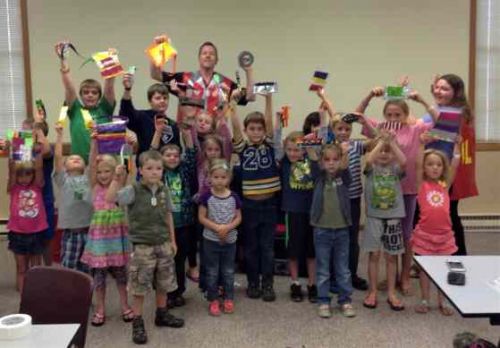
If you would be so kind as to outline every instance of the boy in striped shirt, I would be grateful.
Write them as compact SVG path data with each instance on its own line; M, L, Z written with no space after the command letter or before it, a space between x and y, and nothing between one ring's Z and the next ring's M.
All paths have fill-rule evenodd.
M276 193L282 189L275 157L273 140L271 138L273 134L272 103L271 94L267 94L266 99L265 114L258 112L253 112L247 115L243 124L243 131L248 139L244 139L239 119L234 111L231 115L233 130L233 141L234 151L239 155L243 197L242 208L242 225L244 248L244 257L248 283L247 296L254 299L262 297L263 301L274 301L276 297L273 287L274 255L274 236L277 213L277 204Z

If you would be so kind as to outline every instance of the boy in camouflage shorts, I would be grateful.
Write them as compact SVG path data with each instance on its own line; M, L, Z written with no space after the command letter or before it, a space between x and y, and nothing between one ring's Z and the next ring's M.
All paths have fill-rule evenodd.
M163 163L161 155L156 151L146 151L141 154L139 158L141 181L125 187L119 190L120 184L125 181L126 174L124 166L117 166L116 175L108 191L108 200L117 200L120 205L128 206L129 226L129 239L133 245L129 269L129 290L133 296L133 308L134 314L132 340L135 344L144 344L148 341L142 316L144 297L154 281L156 288L156 309L155 326L183 327L184 323L182 319L177 318L167 312L167 293L173 291L177 288L174 258L177 249L173 225L172 205L168 188L163 185L162 180Z

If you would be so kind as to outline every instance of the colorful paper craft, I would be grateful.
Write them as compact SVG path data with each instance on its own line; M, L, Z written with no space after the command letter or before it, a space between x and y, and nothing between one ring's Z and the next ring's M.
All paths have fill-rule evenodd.
M65 42L60 45L60 47L59 58L62 60L68 57L69 53L70 49L71 50L76 54L82 58L85 59L77 50L73 44L69 42Z
M319 71L315 71L313 75L312 81L311 84L309 88L310 91L316 91L325 87L326 81L328 77L328 73L326 72Z
M9 130L7 133L7 138L11 144L11 159L17 162L28 162L33 160L33 140L32 131L26 131L24 130L18 131Z
M310 133L297 141L297 145L299 148L314 147L318 147L322 146L323 140L323 139L318 137L316 133Z
M253 93L256 94L264 95L271 94L278 92L278 87L277 82L258 82L254 84L253 89Z
M57 124L61 126L61 127L65 127L67 123L68 113L68 106L65 106L65 105L61 107L58 119Z
M96 128L97 134L97 140L98 150L99 154L120 154L121 148L125 144L126 138L126 121L120 120L114 120L114 121L97 125Z
M124 70L118 59L117 51L113 50L98 52L92 55L92 58L95 62L100 70L101 75L104 79L108 79L123 74Z
M82 109L81 111L84 121L85 126L87 129L91 129L94 123L93 119L88 109ZM66 115L67 113L67 108L66 110ZM62 112L62 109L61 110Z
M384 99L387 100L396 100L407 99L409 94L410 90L408 86L386 86L385 88L384 95Z
M282 106L281 109L280 114L280 118L281 126L284 128L288 126L289 119L290 115L290 106Z
M395 132L399 131L402 127L404 125L400 122L394 121L387 121L379 124L377 128L383 130L394 132Z
M174 60L173 72L175 72L175 63L177 55L177 51L171 44L170 38L166 41L162 42L158 44L153 43L146 49L146 53L155 66L159 67L163 67L167 61L173 58Z
M458 108L443 108L443 107L439 109L439 116L437 121L435 125L429 132L432 136L439 140L447 142L455 142L458 136L460 129L461 117L462 113L462 109Z

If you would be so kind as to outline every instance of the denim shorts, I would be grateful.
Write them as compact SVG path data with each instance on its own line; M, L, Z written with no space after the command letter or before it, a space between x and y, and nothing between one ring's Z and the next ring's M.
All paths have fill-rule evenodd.
M8 234L8 242L9 240L8 249L11 250L14 254L25 255L33 255L42 254L44 250L44 232L30 233L19 233L10 231Z

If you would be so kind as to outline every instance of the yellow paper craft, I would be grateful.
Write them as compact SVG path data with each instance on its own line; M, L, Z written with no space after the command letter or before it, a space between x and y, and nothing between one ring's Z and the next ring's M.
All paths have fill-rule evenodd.
M118 59L117 51L112 50L107 50L109 51L98 52L92 55L92 58L96 63L100 70L102 77L106 79L114 77L124 73L124 70Z
M93 120L92 116L91 116L89 111L85 109L82 109L81 111L84 121L85 127L88 129L92 128L93 124Z
M174 62L173 72L175 72L175 59L177 55L176 49L170 44L170 40L159 43L150 45L146 50L146 53L156 67L163 67L165 63L169 60L173 58Z
M57 123L59 125L62 127L65 127L67 123L67 118L68 106L62 106L60 112L59 117Z

